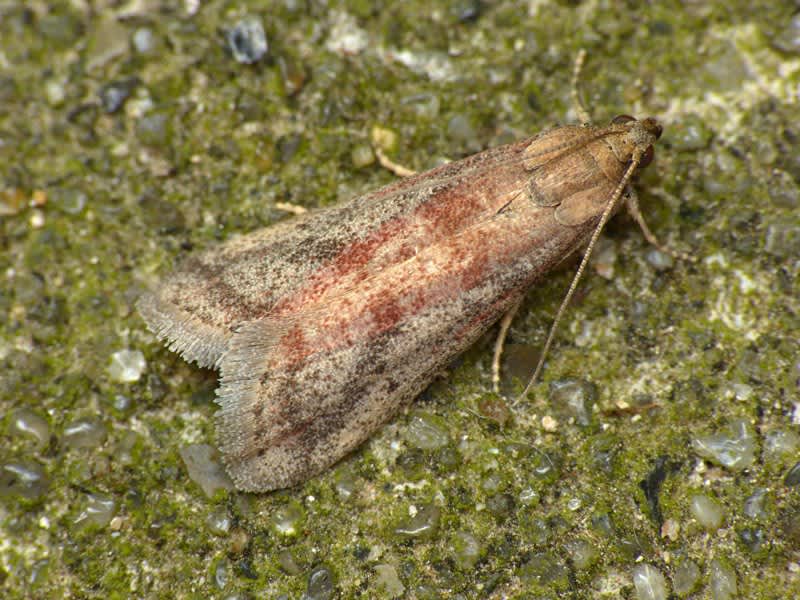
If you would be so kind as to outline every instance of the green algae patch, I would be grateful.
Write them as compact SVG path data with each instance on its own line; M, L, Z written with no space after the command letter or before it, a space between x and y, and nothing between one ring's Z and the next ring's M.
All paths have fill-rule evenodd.
M48 482L35 499L17 495L26 470L0 471L1 585L9 598L70 596L186 596L347 597L403 587L408 597L432 598L447 594L522 597L536 586L555 597L633 593L630 571L640 560L667 574L672 592L731 586L730 564L752 576L734 581L741 597L779 597L800 589L796 573L786 568L798 539L800 506L783 480L792 463L769 447L775 431L792 431L796 378L799 164L795 17L783 3L707 3L691 7L647 6L630 19L628 5L601 11L571 3L454 3L446 8L415 1L381 7L359 1L323 8L292 3L212 2L189 15L186 8L137 12L137 7L9 7L0 23L9 69L0 79L0 268L0 413L31 408L48 423L47 440L38 445L4 419L0 425L0 463L39 469ZM178 450L190 444L213 444L215 374L197 369L157 345L133 309L136 296L193 249L288 218L292 210L327 205L392 181L394 176L363 157L375 127L395 132L396 142L384 149L396 161L420 170L569 120L571 63L580 46L590 51L579 91L600 123L620 113L658 117L666 127L654 161L637 183L644 213L656 235L698 259L664 268L624 214L609 227L602 261L591 268L559 331L542 380L518 407L489 402L492 336L481 341L428 390L409 414L398 418L334 469L292 490L258 496L222 491L208 499L189 478ZM538 351L573 272L567 267L532 290L511 330L511 343ZM755 461L736 472L695 452L692 439L721 433L736 419L745 420L756 438ZM220 33L247 14L261 16L270 48L260 63L236 64ZM578 379L597 386L587 427L551 401L550 383ZM64 427L89 416L103 421L107 435L89 448L71 448ZM141 351L146 365L136 381L120 382L107 372L111 355L124 350ZM719 529L709 535L693 520L691 499L700 492L714 499L725 515ZM85 528L80 519L90 495L113 500L115 508ZM682 579L661 559L680 556Z

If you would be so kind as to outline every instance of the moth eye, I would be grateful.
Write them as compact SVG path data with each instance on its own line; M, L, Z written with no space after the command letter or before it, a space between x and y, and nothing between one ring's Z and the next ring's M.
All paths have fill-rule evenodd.
M644 168L648 166L652 161L654 157L654 149L651 144L645 151L642 155L641 160L640 158L639 168Z
M635 118L629 115L618 115L610 122L615 125L628 123L636 120Z
M660 139L661 136L663 132L663 128L660 124L656 123L654 127L654 134L656 138L656 139Z

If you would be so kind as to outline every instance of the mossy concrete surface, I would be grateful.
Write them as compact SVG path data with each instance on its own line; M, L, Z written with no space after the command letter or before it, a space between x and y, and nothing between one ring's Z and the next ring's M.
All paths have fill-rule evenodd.
M647 583L681 597L787 598L800 596L800 367L798 301L800 241L800 18L790 2L436 1L385 2L104 0L89 2L16 1L0 4L0 520L0 595L4 598L542 598L637 598L634 573L656 573ZM375 162L375 144L397 162L419 170L571 120L570 77L579 47L589 50L580 92L598 122L622 113L656 116L666 128L654 161L636 182L644 214L660 239L696 258L693 262L655 253L626 215L612 222L561 328L543 376L526 401L515 406L490 391L491 333L430 387L417 403L333 469L295 489L255 496L219 488L208 497L188 475L180 450L213 441L215 375L186 364L157 342L134 310L135 297L191 250L381 186L395 177ZM503 386L507 393L518 392L573 274L566 268L532 291L511 329ZM236 29L243 21L264 24L267 51Z

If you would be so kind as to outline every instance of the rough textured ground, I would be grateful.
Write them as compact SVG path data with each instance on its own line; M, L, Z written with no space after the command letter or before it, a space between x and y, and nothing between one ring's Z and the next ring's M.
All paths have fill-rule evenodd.
M0 3L0 593L5 598L658 598L659 585L682 597L788 598L800 594L800 18L788 2L639 2L102 1ZM491 333L370 443L322 476L294 490L246 496L225 489L225 478L190 479L186 463L213 468L214 375L186 364L156 342L133 309L136 295L190 250L286 218L292 208L322 206L392 181L393 175L376 165L371 146L376 140L396 162L420 169L574 119L569 102L571 63L581 46L589 55L581 89L598 122L618 114L654 115L666 126L656 160L637 184L652 229L697 262L676 262L652 250L632 222L619 217L608 232L564 324L542 380L506 421L509 406L490 387ZM570 276L568 269L532 292L512 330L505 386L516 386L533 363ZM252 65L236 62L225 34L245 17L262 21L268 42L267 54ZM633 575L655 587L655 596L636 595Z

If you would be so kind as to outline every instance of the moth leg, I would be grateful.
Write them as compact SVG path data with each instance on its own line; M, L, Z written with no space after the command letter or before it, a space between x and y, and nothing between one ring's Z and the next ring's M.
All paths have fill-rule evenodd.
M417 172L395 162L388 158L380 147L375 146L374 149L376 156L380 165L396 175L402 177L407 177L415 175Z
M696 261L695 257L661 244L649 228L644 218L639 209L638 196L633 188L629 188L624 198L625 203L629 213L639 226L645 239L653 246L660 251L673 257L678 260L692 262Z
M573 104L573 108L578 116L579 120L584 124L589 124L592 120L590 113L583 104L580 98L578 88L579 81L584 62L586 57L586 53L585 49L581 49L576 57L573 70L571 85L571 95Z
M494 392L500 394L500 366L502 353L510 326L521 304L521 299L506 312L500 321L500 329L496 338L494 347L492 365L492 387Z

